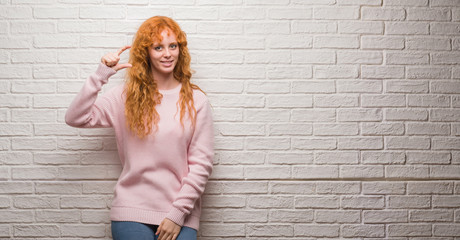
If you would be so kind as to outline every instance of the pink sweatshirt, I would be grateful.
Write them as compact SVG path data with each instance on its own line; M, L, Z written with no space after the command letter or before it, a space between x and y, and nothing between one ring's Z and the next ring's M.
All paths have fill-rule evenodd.
M195 107L197 111L195 130L189 128L191 124L186 111L183 129L180 122L180 112L176 106L179 96L181 85L173 89L159 91L163 96L161 104L156 105L156 109L160 116L157 133L153 127L151 134L142 140L133 135L126 125L125 112L125 105L124 84L112 88L103 95L98 97L98 93L101 88L116 71L101 63L95 73L90 76L67 110L65 118L67 124L76 127L86 128L105 127L114 127L119 155L123 169L116 185L110 215L111 220L118 221L134 221L159 225L164 218L168 218L178 224L198 229L201 210L201 204L200 197L204 190L209 176L212 170L214 136L213 129L212 113L207 97L200 90L194 90L193 94Z

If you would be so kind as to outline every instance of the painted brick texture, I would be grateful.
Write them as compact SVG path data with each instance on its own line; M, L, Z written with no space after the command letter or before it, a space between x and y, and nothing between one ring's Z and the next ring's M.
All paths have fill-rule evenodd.
M409 240L415 239L460 240L460 0L122 0L0 0L0 239L111 239L109 212L113 187L121 170L113 129L75 129L64 124L65 110L89 74L94 71L102 55L130 42L140 23L153 15L165 15L176 19L187 33L195 72L193 80L207 92L214 110L216 145L214 170L203 197L203 212L199 240L378 239ZM114 76L104 90L123 81L122 72Z

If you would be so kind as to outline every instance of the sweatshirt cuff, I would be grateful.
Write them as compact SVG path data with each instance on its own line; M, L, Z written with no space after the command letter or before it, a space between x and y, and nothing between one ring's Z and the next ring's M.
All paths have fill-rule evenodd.
M101 80L104 84L108 82L109 77L110 77L116 73L116 71L102 63L99 63L98 67L95 73Z
M181 226L183 226L185 220L186 214L179 210L175 208L172 208L168 214L167 214L166 218L170 219L172 221Z

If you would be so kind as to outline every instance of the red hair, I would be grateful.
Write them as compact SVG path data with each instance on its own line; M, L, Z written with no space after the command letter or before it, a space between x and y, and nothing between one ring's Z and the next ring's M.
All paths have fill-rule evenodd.
M126 77L127 81L125 89L126 96L125 113L128 128L135 134L141 138L143 138L151 133L152 129L152 122L157 129L160 116L154 107L161 102L162 95L158 90L157 85L153 77L149 54L149 48L156 42L162 42L161 31L167 30L175 34L179 49L179 55L177 63L173 71L174 78L182 84L178 104L180 107L180 123L184 126L183 120L187 109L193 126L194 128L196 121L196 110L194 106L193 95L193 88L202 91L197 85L191 83L190 80L192 75L190 65L191 59L187 45L186 35L175 21L170 18L162 16L155 16L145 21L138 30L134 38L130 51L129 63L133 66L127 69Z

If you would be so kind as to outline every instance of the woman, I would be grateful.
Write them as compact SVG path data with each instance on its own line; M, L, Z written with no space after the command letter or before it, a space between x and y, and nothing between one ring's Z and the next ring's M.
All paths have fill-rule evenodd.
M156 16L145 21L140 27L134 38L132 46L124 46L116 52L103 56L96 72L90 76L68 109L66 115L66 123L75 127L113 127L115 130L119 156L123 169L116 185L110 215L112 222L112 235L114 239L132 239L187 240L196 239L201 208L200 198L212 169L213 147L214 138L212 117L210 105L206 96L199 87L191 83L190 57L185 34L174 20L166 17ZM98 98L98 93L111 76L119 70L127 68L127 83L114 87ZM129 63L119 63L120 55L130 47Z

